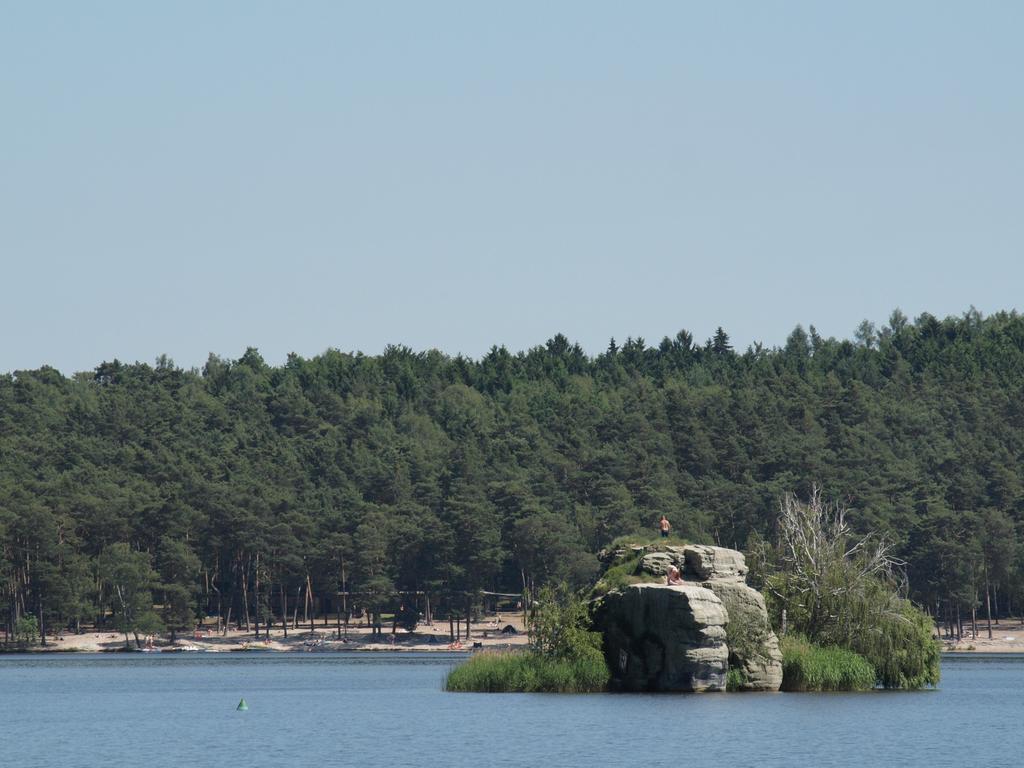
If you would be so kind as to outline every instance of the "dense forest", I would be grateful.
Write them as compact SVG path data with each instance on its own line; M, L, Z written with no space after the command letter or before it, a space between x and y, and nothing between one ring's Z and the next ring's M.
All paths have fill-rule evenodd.
M650 530L663 512L681 537L743 548L773 536L780 498L789 490L805 497L814 483L847 507L853 527L885 534L906 562L909 596L941 619L990 607L997 616L1018 610L1024 597L1024 463L1024 318L1014 312L984 317L972 309L961 317L908 319L897 310L881 329L863 322L852 340L837 340L797 326L782 347L734 350L722 328L703 345L684 330L652 347L641 338L615 342L594 358L561 335L523 353L496 347L480 360L392 346L377 357L336 351L271 367L251 348L235 361L212 355L202 370L182 370L163 356L154 365L111 362L69 377L47 367L0 376L0 581L8 631L30 616L48 631L95 623L134 629L186 629L200 616L217 615L248 625L357 608L376 613L418 594L440 615L468 610L483 590L517 593L556 582L585 585L598 569L597 553L619 535Z

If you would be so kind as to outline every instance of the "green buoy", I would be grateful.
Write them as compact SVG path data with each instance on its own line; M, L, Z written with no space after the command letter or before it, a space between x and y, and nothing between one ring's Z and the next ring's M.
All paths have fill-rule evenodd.
M239 703L237 707L237 711L248 711L248 706L244 698L242 698Z

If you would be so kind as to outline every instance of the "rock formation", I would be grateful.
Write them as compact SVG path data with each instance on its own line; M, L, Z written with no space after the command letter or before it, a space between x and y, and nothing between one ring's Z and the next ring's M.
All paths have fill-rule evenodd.
M729 665L741 669L743 681L740 689L778 691L782 682L782 656L777 638L771 629L763 596L756 590L742 582L725 579L711 579L701 584L719 597L728 614L727 641L729 648Z
M679 567L687 583L674 587L663 583L635 583L610 592L597 602L594 613L595 626L604 634L604 646L614 688L629 691L724 691L728 667L741 669L742 687L751 690L778 690L782 679L781 651L770 627L762 595L744 583L747 569L743 555L735 550L705 545L670 546L652 545L638 559L636 577L641 580L663 577L672 565Z
M636 584L608 594L602 602L600 612L606 658L611 670L614 688L627 691L690 691L725 690L729 651L726 642L727 613L721 601L713 592L696 585L671 586L658 584Z
M744 582L748 571L743 554L735 550L709 545L688 545L682 548L685 564L684 572L702 581L714 579Z

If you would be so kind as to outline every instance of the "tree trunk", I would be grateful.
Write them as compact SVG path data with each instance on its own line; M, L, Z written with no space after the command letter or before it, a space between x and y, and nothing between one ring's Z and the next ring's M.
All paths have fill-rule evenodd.
M282 580L280 587L280 593L282 617L282 623L284 635L283 635L286 640L288 636L287 615L287 600L285 587Z
M39 617L39 624L41 644L44 648L47 645L46 640L46 629L44 621L42 592L41 591L37 597L37 605Z
M346 628L349 614L348 595L346 576L346 571L344 563L342 559L340 568L341 572L342 605L342 609L346 615Z
M218 572L215 572L210 581L210 586L216 594L217 612L217 632L219 633L224 616L223 609L223 600L221 591L216 584L216 579L219 572L219 559L218 562Z
M315 629L314 625L315 619L315 606L313 602L314 598L312 590L311 580L309 575L307 572L306 579L306 592L307 602L309 606L309 618L310 632L313 633Z
M259 591L260 583L259 560L259 552L256 553L254 576L253 596L254 600L254 618L255 636L258 641L260 632L260 596Z
M987 618L987 625L988 639L993 640L992 621L992 608L990 594L990 587L986 573L986 596Z
M242 601L244 616L245 632L249 633L251 630L249 610L248 585L248 560L241 575L242 589Z

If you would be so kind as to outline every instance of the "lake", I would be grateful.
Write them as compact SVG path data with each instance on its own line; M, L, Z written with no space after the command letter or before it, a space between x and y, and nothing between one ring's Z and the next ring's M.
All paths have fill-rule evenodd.
M230 654L0 655L0 736L4 765L31 768L46 766L128 767L340 765L435 766L677 766L687 762L728 766L944 766L1017 764L1022 752L1021 717L1024 712L1024 655L951 655L944 658L940 689L909 693L636 695L448 694L440 690L446 671L463 658L444 654ZM243 696L251 709L235 711Z

